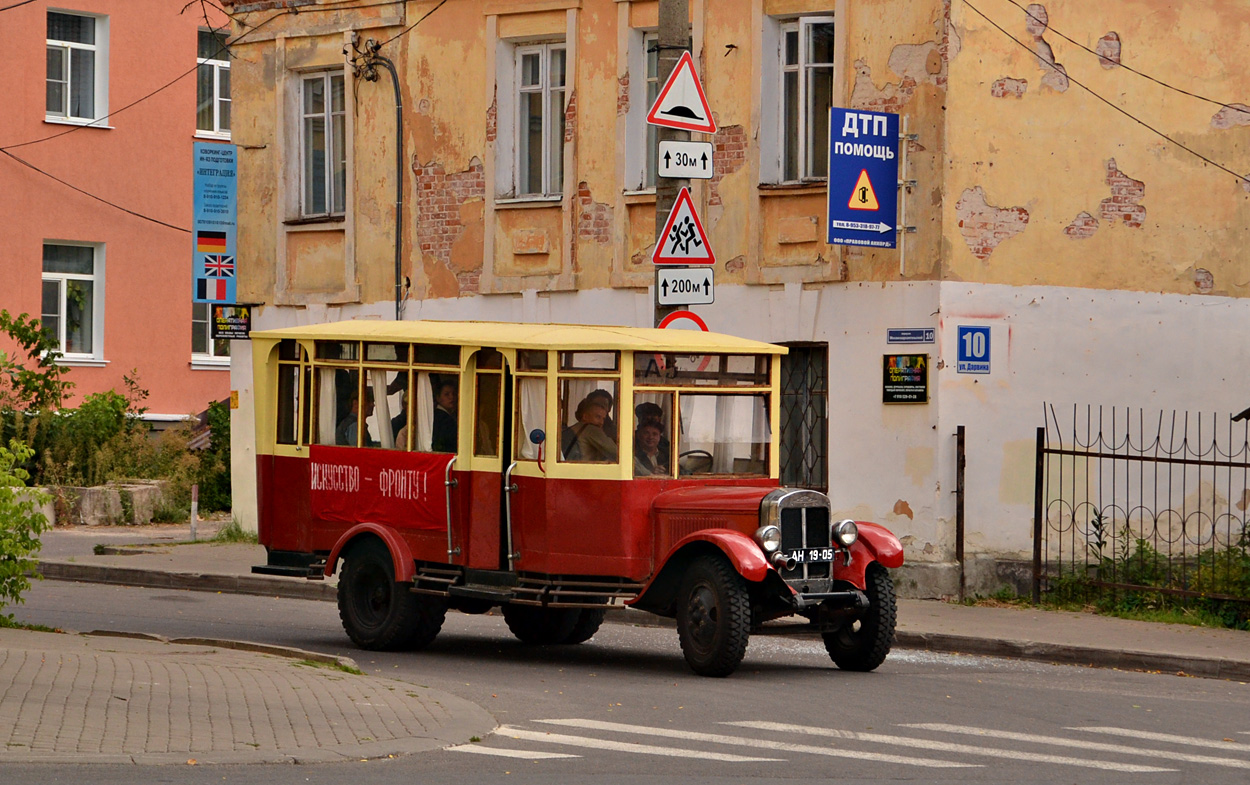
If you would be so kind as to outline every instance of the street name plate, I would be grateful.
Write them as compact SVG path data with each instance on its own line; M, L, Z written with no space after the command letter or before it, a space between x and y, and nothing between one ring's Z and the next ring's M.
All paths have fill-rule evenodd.
M662 267L657 270L658 304L667 306L712 304L714 300L713 270L709 267L697 268L666 268Z
M664 141L659 144L658 173L660 177L682 179L710 179L713 175L713 145L709 142L675 141Z

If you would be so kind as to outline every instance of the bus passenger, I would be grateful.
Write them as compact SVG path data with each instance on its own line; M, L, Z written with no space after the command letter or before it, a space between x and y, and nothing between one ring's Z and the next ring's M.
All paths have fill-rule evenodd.
M617 443L604 432L603 425L609 411L600 400L595 400L589 395L578 404L575 414L578 423L566 428L562 435L561 446L566 461L593 462L615 462L618 458Z
M360 409L358 395L353 393L350 405L350 411L336 427L335 440L335 445L353 446L357 445L358 424L362 416ZM372 389L366 388L365 403L364 420L373 415L374 408L374 399ZM364 447L376 447L378 443L371 439L368 430L368 425L366 422L365 431Z
M617 426L611 415L614 404L614 399L612 394L604 389L600 388L592 391L586 396L588 400L596 401L604 407L606 413L601 427L606 435L615 443L618 439L618 435Z
M452 453L457 452L457 384L454 380L446 379L438 383L435 395L435 408L433 414L431 448L433 452Z
M663 438L663 430L659 421L653 419L640 422L636 430L635 442L634 465L635 476L669 475L669 455L660 449L660 445Z

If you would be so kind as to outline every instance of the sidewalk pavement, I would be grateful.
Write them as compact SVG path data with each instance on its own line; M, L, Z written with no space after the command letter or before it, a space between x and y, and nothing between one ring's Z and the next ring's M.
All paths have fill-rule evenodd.
M404 754L468 741L471 735L486 736L496 725L486 710L448 694L395 681L342 672L355 664L345 658L263 645L201 639L168 640L157 636L58 635L0 628L0 743L0 765L5 761L183 763L341 760ZM897 648L986 655L1250 681L1250 633L1125 620L1088 614L1013 608L973 607L933 601L899 600ZM190 543L187 525L129 528L62 527L45 533L39 568L45 578L161 588L243 593L334 601L337 582L250 574L252 565L265 563L264 549L253 544ZM667 623L643 612L621 609L609 613L609 621L638 624ZM212 537L216 526L200 524L199 537ZM301 696L318 695L317 702L300 701Z

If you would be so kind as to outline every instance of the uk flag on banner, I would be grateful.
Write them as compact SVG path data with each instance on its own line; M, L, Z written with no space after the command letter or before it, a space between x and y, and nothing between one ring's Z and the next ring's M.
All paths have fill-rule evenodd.
M206 275L210 277L234 277L235 273L234 257L220 254L209 254L204 257L204 267Z

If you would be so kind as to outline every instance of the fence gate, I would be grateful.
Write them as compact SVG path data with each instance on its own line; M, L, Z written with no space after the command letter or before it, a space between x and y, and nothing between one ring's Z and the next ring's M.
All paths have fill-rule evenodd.
M1111 592L1250 603L1250 534L1247 530L1247 508L1250 504L1250 425L1223 415L1075 406L1061 415L1050 405L1045 407L1046 426L1038 428L1034 525L1033 600L1040 601L1041 592L1077 589L1101 595Z

